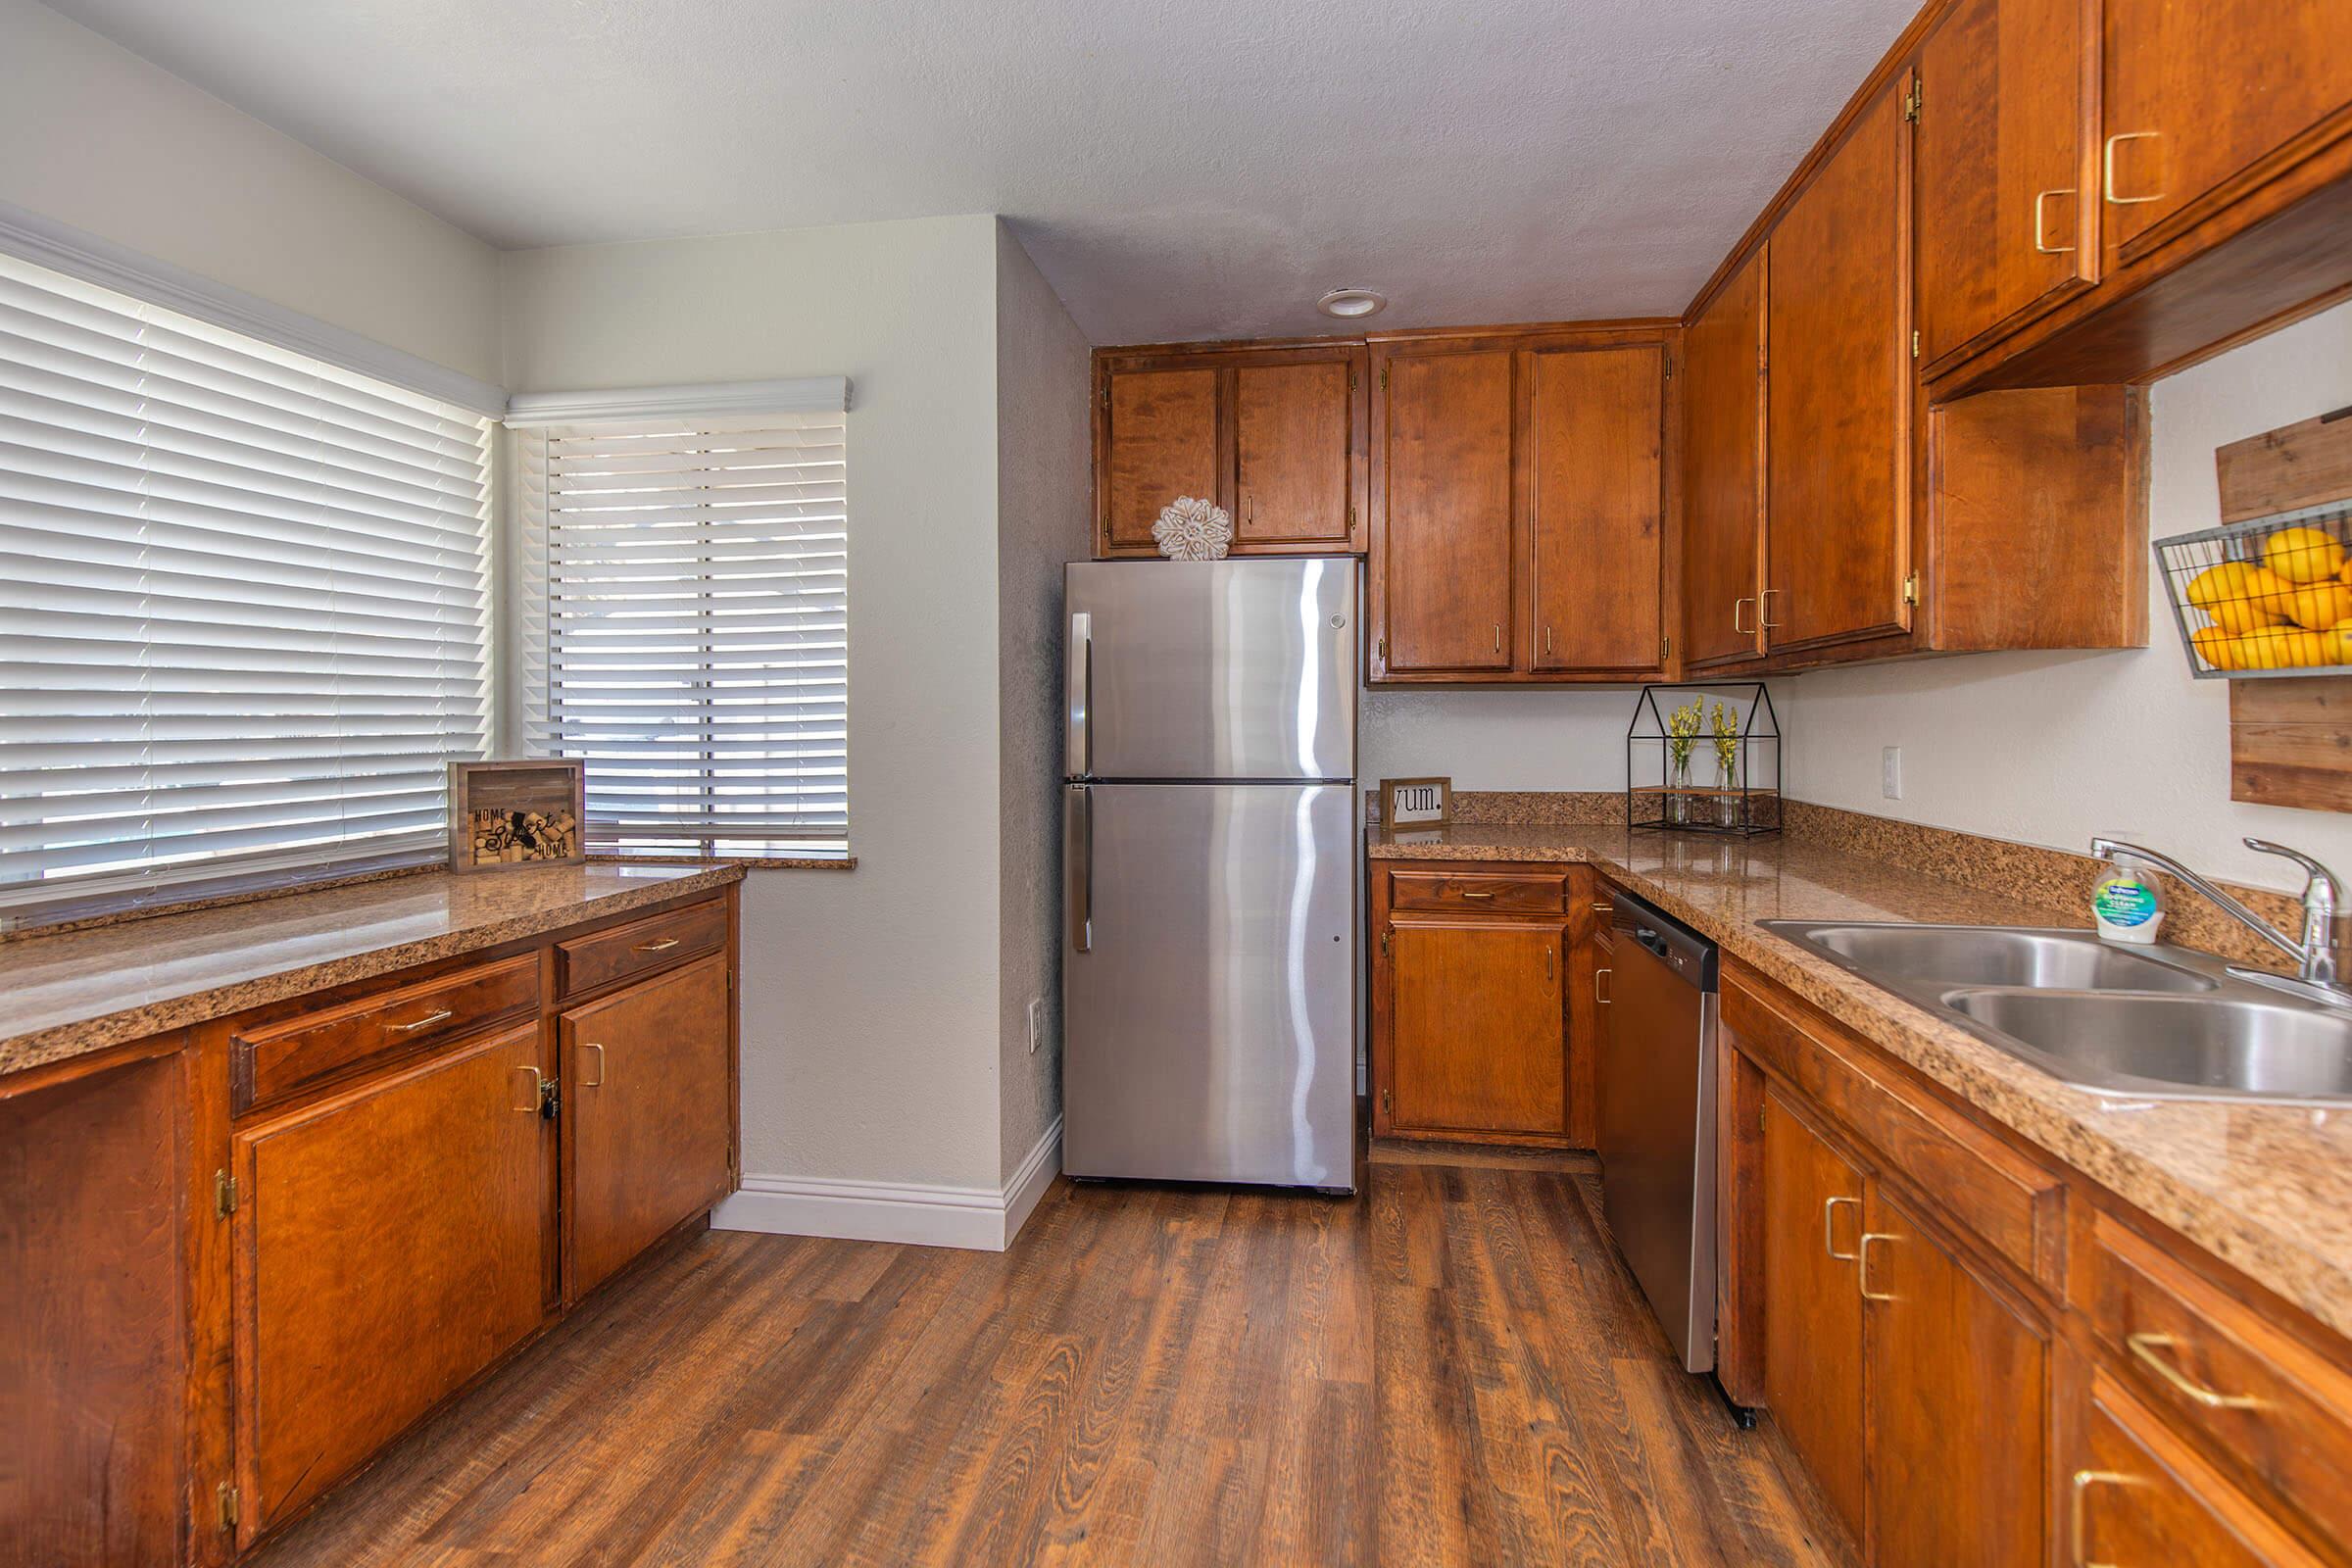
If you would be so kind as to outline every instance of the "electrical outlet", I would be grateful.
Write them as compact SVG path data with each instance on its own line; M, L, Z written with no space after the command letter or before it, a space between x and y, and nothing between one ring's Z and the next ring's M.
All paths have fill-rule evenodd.
M1890 746L1882 749L1882 791L1884 799L1898 800L1903 798L1901 748Z
M1045 998L1032 998L1028 1005L1029 1054L1035 1054L1039 1051L1045 1036Z

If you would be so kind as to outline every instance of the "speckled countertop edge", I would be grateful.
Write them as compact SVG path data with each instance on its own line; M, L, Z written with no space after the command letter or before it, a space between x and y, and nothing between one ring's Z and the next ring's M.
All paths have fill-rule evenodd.
M0 951L0 1076L53 1064L263 1005L643 907L742 880L741 866L685 867L590 866L506 873L496 877L453 878L444 873L362 883L151 918L125 925L25 938ZM443 929L378 942L365 933L338 944L338 933L377 922L388 929L429 924L439 918ZM276 941L304 948L304 956L275 964L265 951ZM163 956L143 967L141 954L163 956L187 973L184 981L151 978L168 966ZM208 958L227 975L208 984L199 971ZM24 1012L53 1013L29 1027L11 1027ZM137 999L124 1005L104 1004L126 994Z
M1366 850L1372 859L1585 862L1717 942L1723 950L1921 1072L1989 1118L2179 1232L2338 1332L2352 1337L2352 1109L2100 1097L2069 1086L1897 997L1755 925L1761 918L1909 919L2014 925L2086 926L2084 915L1974 891L1908 868L1819 846L1769 838L1734 845L1607 827L1475 824L1397 839L1373 829ZM1746 867L1738 875L1719 875L1700 865L1711 857Z

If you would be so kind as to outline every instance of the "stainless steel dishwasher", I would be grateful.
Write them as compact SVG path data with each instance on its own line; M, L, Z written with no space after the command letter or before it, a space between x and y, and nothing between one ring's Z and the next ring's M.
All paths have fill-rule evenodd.
M1718 963L1715 946L1634 896L1612 890L1613 967L1609 1013L1600 1059L1598 1142L1605 1215L1619 1247L1686 1369L1705 1373L1715 1367L1716 1200L1714 1047L1717 1023Z

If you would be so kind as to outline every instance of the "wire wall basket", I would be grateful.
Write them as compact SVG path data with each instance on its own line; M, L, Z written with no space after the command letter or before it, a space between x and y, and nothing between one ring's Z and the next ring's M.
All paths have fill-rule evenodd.
M2352 498L2159 540L2153 547L2192 672L2198 679L2352 673Z
M1729 684L1682 683L1643 686L1627 738L1628 820L1633 828L1753 837L1779 831L1782 824L1782 738L1769 693L1761 683Z

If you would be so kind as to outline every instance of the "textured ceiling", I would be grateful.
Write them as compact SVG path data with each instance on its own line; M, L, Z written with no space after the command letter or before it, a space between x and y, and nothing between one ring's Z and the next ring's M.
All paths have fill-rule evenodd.
M1367 285L1393 297L1383 327L1679 312L1902 25L1916 0L52 0L55 8L502 248L638 239L976 212L1002 212L1093 340L1118 342L1336 330L1311 302L1334 285Z

